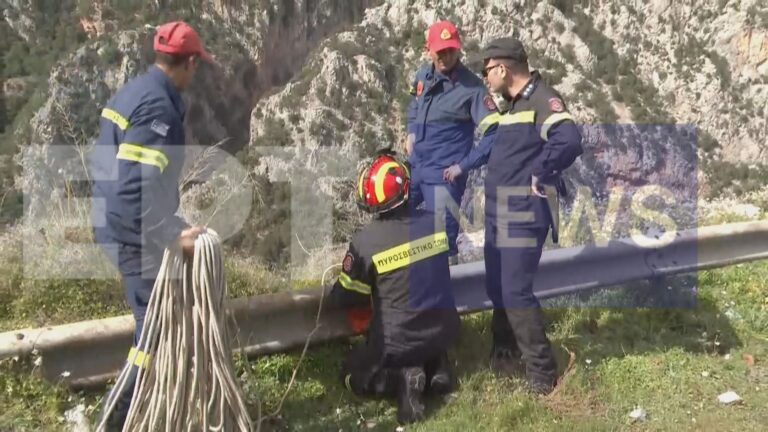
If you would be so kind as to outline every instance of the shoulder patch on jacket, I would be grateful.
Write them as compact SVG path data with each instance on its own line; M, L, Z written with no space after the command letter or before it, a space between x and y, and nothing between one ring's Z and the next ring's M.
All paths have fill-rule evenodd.
M556 113L565 111L564 105L561 99L556 97L553 97L548 100L549 107L551 111Z
M166 137L170 126L162 122L157 120L153 120L150 126L150 129L156 133L161 136Z
M352 271L354 263L354 258L352 254L348 252L344 258L343 260L342 267L344 272L349 274Z

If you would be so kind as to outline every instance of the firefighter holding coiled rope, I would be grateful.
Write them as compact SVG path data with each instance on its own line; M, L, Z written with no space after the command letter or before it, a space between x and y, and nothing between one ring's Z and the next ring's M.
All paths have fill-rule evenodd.
M179 179L184 161L184 124L185 108L180 93L189 86L201 61L211 61L196 31L185 22L172 22L159 26L154 37L155 64L145 73L136 77L124 85L101 111L100 134L91 156L91 174L94 181L92 219L96 241L120 271L128 303L132 310L136 323L134 342L126 368L132 369L131 380L135 380L137 369L145 367L149 359L136 345L139 341L149 299L167 247L180 247L187 256L193 254L196 237L205 231L204 227L190 225L175 214L179 205ZM122 430L131 402L134 385L126 385L106 423L107 430Z

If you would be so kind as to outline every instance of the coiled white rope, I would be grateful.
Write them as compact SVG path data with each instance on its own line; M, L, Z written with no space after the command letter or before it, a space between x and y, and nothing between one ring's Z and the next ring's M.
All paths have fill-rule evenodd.
M150 356L145 368L139 368L131 404L123 431L250 431L254 430L232 362L229 332L225 320L224 301L226 294L226 284L220 238L215 231L209 229L196 239L194 257L191 264L178 248L165 250L162 264L149 301L138 349ZM131 368L126 367L120 375L107 403L107 410L97 431L103 431L106 421L126 383ZM257 422L255 430L259 431L261 422ZM135 357L128 362L134 364Z

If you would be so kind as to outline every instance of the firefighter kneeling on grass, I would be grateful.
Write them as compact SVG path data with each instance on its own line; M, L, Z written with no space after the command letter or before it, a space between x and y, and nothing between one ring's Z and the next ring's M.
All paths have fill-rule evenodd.
M450 283L448 238L442 222L436 220L434 213L414 209L409 203L410 174L408 165L398 155L384 150L362 170L358 178L357 198L359 206L375 216L374 220L353 237L342 265L343 269L331 292L331 299L346 308L350 321L358 332L367 331L367 341L349 353L342 367L341 378L347 388L359 396L380 396L398 399L398 422L405 424L424 420L423 394L428 393L445 394L453 390L454 383L447 352L457 338L460 324Z

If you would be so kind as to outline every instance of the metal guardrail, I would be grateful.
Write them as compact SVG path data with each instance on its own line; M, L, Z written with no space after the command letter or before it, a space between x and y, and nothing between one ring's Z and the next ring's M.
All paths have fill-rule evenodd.
M545 299L593 289L719 267L768 258L768 220L707 227L679 232L670 244L653 247L643 247L630 240L614 240L603 246L585 246L544 251L533 289L538 298ZM101 385L118 374L132 341L134 323L130 315L38 329L19 330L0 334L0 359L16 356L42 355L41 373L45 378L77 388ZM323 292L320 288L231 300L228 305L228 312L237 322L237 346L248 354L266 354L289 350L303 345L309 333L314 329L317 310ZM466 314L490 308L484 287L484 262L476 262L451 267L451 276L459 311ZM341 311L326 303L321 318L321 326L312 339L314 343L350 336L352 332Z

